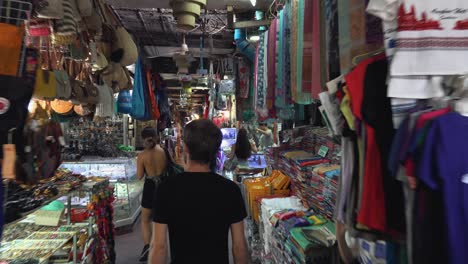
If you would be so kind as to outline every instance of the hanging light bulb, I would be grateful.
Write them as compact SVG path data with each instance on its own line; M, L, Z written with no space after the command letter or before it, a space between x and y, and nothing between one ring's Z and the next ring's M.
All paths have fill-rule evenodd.
M252 5L252 6L256 6L256 0L250 0L250 1Z

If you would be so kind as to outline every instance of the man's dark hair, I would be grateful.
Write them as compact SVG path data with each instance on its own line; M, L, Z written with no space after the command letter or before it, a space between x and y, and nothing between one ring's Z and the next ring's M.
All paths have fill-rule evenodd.
M152 127L146 127L142 130L141 135L141 136L143 139L150 138L155 138L157 137L157 133L155 129Z
M211 121L207 119L202 119L198 120L195 120L187 124L184 129L183 138L184 142L188 148L191 160L204 164L208 164L216 159L216 154L220 147L222 139L222 133L220 129Z

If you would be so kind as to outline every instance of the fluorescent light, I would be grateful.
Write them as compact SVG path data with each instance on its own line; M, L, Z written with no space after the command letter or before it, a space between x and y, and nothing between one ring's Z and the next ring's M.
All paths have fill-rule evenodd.
M249 37L249 41L254 42L255 42L259 41L260 37L259 35L253 35Z
M250 1L252 5L252 6L256 6L256 0L250 0Z

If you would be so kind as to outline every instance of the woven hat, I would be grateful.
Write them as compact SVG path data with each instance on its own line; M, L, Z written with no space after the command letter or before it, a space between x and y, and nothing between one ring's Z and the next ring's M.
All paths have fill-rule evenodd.
M57 113L62 115L66 115L71 113L73 109L73 104L69 101L59 100L57 99L51 102L51 107L53 111Z

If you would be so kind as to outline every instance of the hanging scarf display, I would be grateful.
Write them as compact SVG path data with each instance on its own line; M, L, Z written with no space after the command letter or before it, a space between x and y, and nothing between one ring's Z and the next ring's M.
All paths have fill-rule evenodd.
M267 89L266 85L267 69L266 64L267 60L266 53L268 41L267 41L268 34L266 31L265 33L261 34L258 46L257 59L257 65L256 98L256 110L262 117L267 115L266 101Z
M338 0L326 0L326 15L327 27L326 25L327 41L328 69L328 79L332 80L336 78L340 75L340 71L339 36L338 4Z
M305 0L293 0L293 24L291 28L296 28L292 37L293 42L291 46L292 52L292 64L295 64L295 69L292 69L291 78L295 78L294 83L295 81L296 95L295 102L299 104L311 104L312 102L311 92L310 94L311 89L303 89L303 83L304 76L303 71L305 67L304 66L304 57L303 59L304 51L304 24ZM305 65L310 65L308 60ZM311 71L307 71L309 76Z
M276 113L275 112L274 102L275 98L276 76L277 74L276 70L277 66L277 25L277 17L271 21L272 22L268 31L267 62L268 71L267 80L267 98L266 103L267 101L268 115L270 117L275 117Z
M366 22L364 19L366 16L366 1L338 0L338 12L339 16L338 20L339 24L339 48L341 64L341 72L349 72L353 66L352 61L354 57L377 49L381 47L381 43L379 42L373 43L367 40L367 33Z
M302 74L301 78L297 80L298 83L302 81L302 86L301 88L303 92L308 93L314 98L318 98L318 95L321 91L321 85L320 52L320 1L302 1L303 8L299 12L300 19L299 24L300 32L304 32L299 36L303 40L298 42L300 48L299 52L302 51L302 56L298 57L299 62L302 58L302 64L299 64L298 67L302 66Z
M285 57L284 54L287 52L282 52L283 50L285 38L285 34L284 30L285 26L284 19L285 15L284 9L279 12L278 18L279 17L278 21L277 40L278 38L276 57L277 55L276 80L275 101L275 105L277 108L281 108L285 106L285 89L283 79L284 69L285 65L284 61Z
M240 98L248 98L249 94L250 82L250 63L244 58L243 58L238 61L238 72L239 88L239 92L238 94Z

